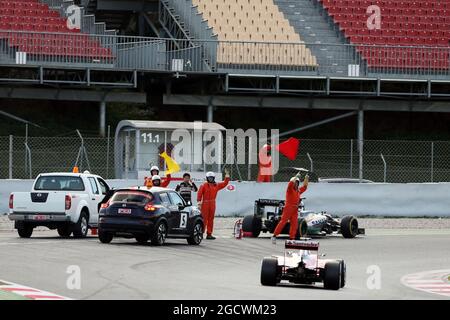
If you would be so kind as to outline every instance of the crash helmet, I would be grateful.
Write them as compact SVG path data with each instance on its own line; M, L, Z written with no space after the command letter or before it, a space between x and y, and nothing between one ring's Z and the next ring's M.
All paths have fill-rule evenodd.
M152 182L153 186L160 186L161 182L161 177L159 175L156 175L152 176Z
M296 176L297 177L293 177L291 180L293 183L294 181L294 185L296 183L299 187L300 183L300 178Z
M160 171L158 167L157 166L153 166L150 168L150 172L153 177L153 174L154 176L153 171L157 171L155 175L159 175L159 171Z
M207 181L212 183L213 182L215 181L215 173L210 171L206 173L206 177Z

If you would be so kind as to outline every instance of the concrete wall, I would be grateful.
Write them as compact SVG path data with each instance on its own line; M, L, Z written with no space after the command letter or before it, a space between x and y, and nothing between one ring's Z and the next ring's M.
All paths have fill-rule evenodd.
M347 184L315 183L310 185L308 191L304 193L306 208L311 210L324 211L339 215L349 214L362 215L405 216L450 216L450 183L400 184ZM217 204L217 214L226 216L233 215L245 215L253 212L254 199L263 198L283 199L286 183L275 183L265 184L250 182L232 182L233 191L223 189L219 194ZM8 212L8 205L9 193L13 191L30 191L32 184L32 180L0 180L0 213ZM109 185L116 188L137 185L138 180L108 180ZM175 187L176 183L171 183L170 187Z

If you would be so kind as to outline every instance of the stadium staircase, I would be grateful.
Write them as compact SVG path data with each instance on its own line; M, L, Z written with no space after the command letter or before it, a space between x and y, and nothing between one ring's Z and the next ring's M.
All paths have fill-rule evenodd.
M123 31L125 31L129 23L132 18L134 13L130 11L113 11L97 10L97 6L98 2L97 0L84 0L80 3L84 6L86 15L95 15L96 20L104 22L108 30L119 30L120 34L124 34Z
M174 40L174 44L168 49L169 53L170 59L175 58L189 61L189 65L194 64L205 71L217 71L217 67L216 63L217 59L217 35L214 34L212 29L193 4L191 0L161 0L159 10L159 22L163 29L167 37ZM194 39L209 40L211 42L198 42ZM175 41L178 39L183 41Z
M348 72L348 65L353 63L355 54L351 48L342 48L346 42L340 32L333 27L322 7L318 4L316 0L273 0L277 4L280 10L289 21L290 23L305 42L316 57L318 63L321 67L323 72L339 75L347 76Z
M255 71L259 73L270 72L276 68L281 68L293 70L297 67L297 71L315 72L317 61L300 37L289 24L272 0L235 0L227 2L220 0L162 0L171 11L181 27L186 38L193 39L211 39L219 42L217 53L218 69ZM272 45L275 41L277 45Z

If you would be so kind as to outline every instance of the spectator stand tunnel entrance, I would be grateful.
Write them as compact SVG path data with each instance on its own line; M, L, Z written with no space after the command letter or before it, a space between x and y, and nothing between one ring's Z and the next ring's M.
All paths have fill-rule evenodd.
M206 164L203 157L198 157L199 151L203 156L203 151L210 140L205 141L204 133L207 131L212 132L224 132L226 128L216 123L190 122L166 121L155 121L123 120L117 125L115 136L115 175L117 179L135 179L142 180L149 175L150 166L157 165L161 170L160 174L164 176L167 169L165 161L159 155L164 152L177 161L177 157L174 153L174 149L177 143L187 143L190 147L186 155L182 155L184 159L189 159L183 163L179 163L181 170L172 176L176 178L181 178L184 172L191 172L191 177L195 180L204 180L205 172L212 171L216 173L217 179L221 179L222 173L221 171L222 163ZM190 141L184 141L184 135L181 139L172 134L176 129L182 132L189 133Z

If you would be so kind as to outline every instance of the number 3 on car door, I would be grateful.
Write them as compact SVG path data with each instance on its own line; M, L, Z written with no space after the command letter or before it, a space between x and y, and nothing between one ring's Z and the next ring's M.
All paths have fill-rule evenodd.
M183 212L181 212L180 219L180 226L178 227L182 228L186 228L187 224L187 213Z

